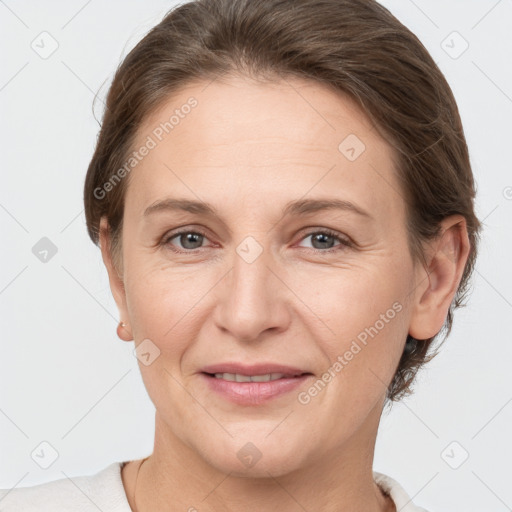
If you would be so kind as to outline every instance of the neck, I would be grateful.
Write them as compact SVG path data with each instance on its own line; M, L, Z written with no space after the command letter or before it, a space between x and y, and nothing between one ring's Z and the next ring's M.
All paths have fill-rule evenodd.
M275 476L270 469L267 476L256 478L233 476L214 467L214 461L207 461L194 450L180 440L156 414L154 453L146 460L138 477L136 501L138 512L146 512L150 510L200 510L206 512L240 510L255 512L262 510L279 510L283 512L294 512L298 510L321 510L325 512L347 512L357 510L368 512L390 512L396 510L390 498L385 496L373 480L373 456L377 431L381 410L377 408L369 416L366 423L342 446L313 460L307 458L309 464Z

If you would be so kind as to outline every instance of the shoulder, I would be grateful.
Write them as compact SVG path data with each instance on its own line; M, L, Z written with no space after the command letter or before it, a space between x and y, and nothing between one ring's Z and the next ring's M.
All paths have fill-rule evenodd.
M412 501L412 500L402 486L394 479L384 474L373 471L374 480L384 492L390 496L394 502L396 507L396 510L402 512L428 512L427 510L416 505Z
M8 489L0 489L0 512L62 512L72 510L85 512L102 510L104 512L131 512L126 496L121 477L121 470L122 462L114 462L100 471L92 475L66 478L28 487Z

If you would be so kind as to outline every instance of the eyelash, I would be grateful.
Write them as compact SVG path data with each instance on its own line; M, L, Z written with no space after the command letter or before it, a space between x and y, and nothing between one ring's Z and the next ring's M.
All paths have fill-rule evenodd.
M353 247L353 243L349 240L336 232L327 228L323 228L320 230L310 231L301 238L301 241L315 234L322 234L331 236L341 243L331 248L325 250L312 248L304 248L319 253L329 253ZM181 254L193 253L201 249L201 248L185 250L179 250L170 244L170 240L171 240L183 234L197 234L203 236L204 238L208 238L207 234L200 230L186 229L171 233L167 236L164 236L160 244L165 247L170 247L173 252Z

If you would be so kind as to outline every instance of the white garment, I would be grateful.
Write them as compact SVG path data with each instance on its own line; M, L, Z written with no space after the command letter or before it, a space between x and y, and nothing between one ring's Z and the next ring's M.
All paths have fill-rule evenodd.
M114 462L102 470L92 475L61 479L29 487L0 490L0 512L99 512L131 512L121 477L122 462ZM425 509L415 506L403 488L389 476L373 471L374 479L381 489L393 499L398 512L427 512Z

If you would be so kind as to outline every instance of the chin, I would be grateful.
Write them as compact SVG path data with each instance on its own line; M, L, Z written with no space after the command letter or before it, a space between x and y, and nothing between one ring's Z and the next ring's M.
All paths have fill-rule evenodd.
M208 450L199 449L198 451L208 463L219 471L236 477L253 478L265 478L282 476L300 468L307 457L304 440L297 439L293 440L290 436L282 435L270 440L272 434L265 439L269 432L255 436L249 435L224 439L224 443L219 443L218 439L211 439L212 445Z

